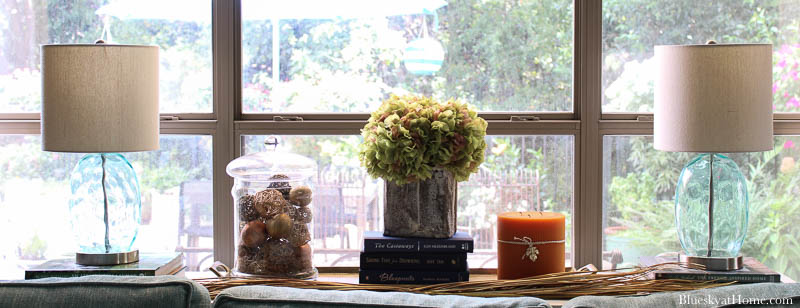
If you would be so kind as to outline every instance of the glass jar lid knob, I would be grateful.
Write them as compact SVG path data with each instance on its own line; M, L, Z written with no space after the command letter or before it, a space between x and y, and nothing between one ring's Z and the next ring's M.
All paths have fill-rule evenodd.
M267 148L273 151L277 150L277 148L280 143L280 137L273 135L271 135L267 137L264 143ZM271 149L268 147L272 146L272 148Z

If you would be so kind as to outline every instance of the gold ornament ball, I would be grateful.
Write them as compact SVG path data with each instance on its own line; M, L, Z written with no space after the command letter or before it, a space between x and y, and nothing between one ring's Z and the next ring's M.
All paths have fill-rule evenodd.
M290 202L299 206L305 206L311 203L312 199L312 193L311 189L307 186L298 186L291 189L289 196Z
M269 220L266 225L267 231L270 237L275 238L286 238L292 230L293 222L291 218L288 214L285 213L278 215L274 218Z

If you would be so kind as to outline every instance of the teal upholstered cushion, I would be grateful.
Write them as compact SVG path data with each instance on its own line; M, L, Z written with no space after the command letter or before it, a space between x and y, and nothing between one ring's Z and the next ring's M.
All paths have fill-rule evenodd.
M435 296L397 292L351 291L334 291L261 286L244 286L226 289L217 296L214 302L214 308L254 307L393 307L550 307L545 301L534 297L504 298L483 298L449 295L439 295Z
M771 305L767 307L800 307L800 284L793 283L758 283L756 284L743 284L709 289L681 292L666 292L646 296L624 297L596 296L584 296L575 298L565 303L564 308L590 307L596 308L661 307L738 307L742 304L759 304L745 307L760 307L770 304L769 299L783 299L772 303L777 305ZM788 303L788 306L780 303Z
M208 291L204 287L189 279L171 276L159 276L151 277L94 275L74 278L53 278L0 282L0 307L111 307L115 308L138 307L210 307L211 303Z

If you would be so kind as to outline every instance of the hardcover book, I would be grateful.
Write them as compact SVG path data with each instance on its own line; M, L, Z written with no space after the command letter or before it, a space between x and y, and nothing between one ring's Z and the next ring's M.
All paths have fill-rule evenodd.
M755 259L750 257L743 257L743 269L734 271L711 271L681 267L676 266L662 269L654 272L654 279L674 279L697 280L708 281L713 280L721 282L755 283L764 282L781 282L781 275L773 271ZM648 256L644 257L640 257L640 265L647 266L668 262L678 262L677 257L659 257Z
M464 232L456 232L454 236L448 239L412 238L407 238L384 236L380 231L364 231L364 252L411 252L415 251L422 252L453 252L472 253L474 244L472 237L468 234Z
M106 266L94 266L82 265L75 263L75 258L59 259L51 260L39 265L26 270L25 273L25 280L52 277L76 277L88 275L115 275L138 276L181 275L185 267L183 263L183 253L174 252L176 253L150 254L140 254L140 258L139 262L118 265Z
M360 255L360 269L396 269L419 270L458 271L465 271L468 269L467 264L467 253L430 253L408 252L362 252Z
M429 271L390 270L365 270L363 269L359 271L359 283L366 284L431 284L469 281L469 271L453 271L449 272Z

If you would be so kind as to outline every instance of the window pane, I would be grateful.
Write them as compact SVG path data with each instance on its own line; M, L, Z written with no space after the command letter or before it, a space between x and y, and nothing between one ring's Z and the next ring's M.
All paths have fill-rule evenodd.
M71 170L83 154L48 152L41 151L41 138L37 135L0 135L0 218L0 232L3 236L3 243L0 247L0 279L22 279L25 267L42 263L44 259L61 258L73 256L76 248L69 222L68 200L70 195L69 178ZM197 270L199 263L206 267L213 263L211 230L212 226L212 179L211 136L161 135L159 151L124 153L132 164L140 181L142 196L142 221L135 245L142 252L185 251L189 270Z
M291 152L311 158L317 162L317 175L311 179L313 192L312 209L313 213L310 228L314 253L314 266L359 266L358 256L361 250L362 234L364 230L383 230L383 208L382 204L383 182L369 177L361 167L358 158L358 145L361 141L360 136L282 136L278 150ZM242 153L247 154L265 151L264 142L267 136L247 135L242 137Z
M173 113L188 112L212 112L211 1L186 1L170 1L164 2L128 0L57 0L53 1L6 1L0 8L0 113L39 112L41 108L40 44L93 43L105 35L105 41L120 44L150 44L160 46L160 111Z
M498 213L513 211L541 211L560 212L566 216L566 240L565 249L567 253L566 262L570 263L569 251L571 251L572 237L571 219L573 206L574 140L573 136L492 136L487 139L486 158L478 173L471 176L469 181L460 183L458 189L458 225L460 230L469 232L475 238L475 253L469 255L469 265L474 268L497 268L496 253L497 249L496 224Z
M495 228L496 214L501 212L537 210L562 212L567 216L567 252L571 246L571 229L570 222L572 210L574 143L573 136L493 136L488 138L486 158L478 173L471 176L469 181L459 183L458 194L458 230L470 233L475 239L475 253L469 255L469 265L474 268L484 267L493 268L497 266ZM318 162L318 175L313 179L315 204L313 204L312 239L315 266L358 266L358 255L362 248L363 232L367 230L383 230L383 181L371 179L360 165L357 157L358 149L361 140L360 136L281 136L284 150L310 157ZM248 135L242 138L243 150L245 154L264 151L265 136Z
M677 237L674 214L674 201L675 185L683 167L697 153L677 153L658 151L652 147L652 136L606 136L603 141L604 145L603 245L606 255L616 249L622 251L624 264L637 264L639 256L651 255L682 250ZM799 192L800 174L795 162L800 156L800 136L777 136L775 140L776 150L766 152L740 153L728 155L738 164L748 183L749 202L749 226L741 253L746 256L754 257L771 268L795 279L800 278L800 268L796 262L800 261L800 247L796 240L800 235L800 227L795 223L800 207L800 201L796 197ZM608 268L610 264L604 261L604 267Z
M615 0L603 2L603 112L653 112L653 85L655 68L654 45L683 44L703 44L710 39L722 43L772 43L774 48L773 59L773 75L774 111L779 112L800 112L800 81L798 77L798 65L800 61L800 35L798 31L800 3L788 0L768 1L738 1L650 0Z
M443 99L451 97L465 99L483 111L572 111L572 81L573 17L571 0L541 1L486 1L464 0L442 1L380 2L370 5L356 7L352 4L320 1L317 7L299 7L292 2L282 1L242 0L242 78L243 84L242 103L244 112L372 112L388 95L411 93L436 96Z

